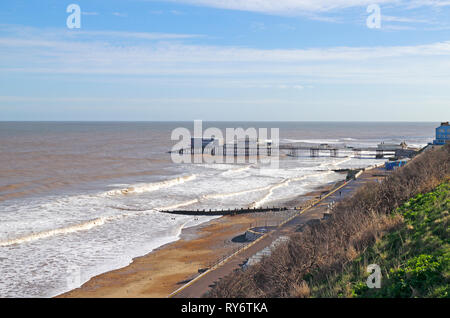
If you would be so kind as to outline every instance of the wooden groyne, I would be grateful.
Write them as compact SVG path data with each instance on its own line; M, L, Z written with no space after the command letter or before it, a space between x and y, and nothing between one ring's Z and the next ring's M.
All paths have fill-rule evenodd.
M273 207L271 208L268 207L264 208L248 208L236 209L214 210L174 210L172 211L162 210L158 212L179 215L202 216L217 216L234 215L254 213L278 212L289 210L289 208L285 207Z

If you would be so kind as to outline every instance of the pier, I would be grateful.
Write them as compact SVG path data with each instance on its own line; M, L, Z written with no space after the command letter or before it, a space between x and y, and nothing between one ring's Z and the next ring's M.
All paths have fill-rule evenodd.
M304 143L292 143L290 144L281 144L279 147L280 150L288 151L288 155L294 157L298 157L301 152L309 153L309 157L319 157L321 153L327 154L331 157L338 157L340 152L351 152L355 158L362 158L362 153L364 152L375 156L375 158L380 159L390 156L401 157L411 157L417 153L416 149L407 148L406 144L403 143L399 145L381 143L376 147L352 147L344 145L319 144L321 145Z
M272 146L249 145L245 146L239 146L236 144L228 145L227 144L220 146L212 145L208 145L201 147L195 147L183 148L170 151L168 153L177 153L181 155L185 154L192 155L204 154L214 156L235 156L233 157L244 156L248 157L251 156L272 156Z
M330 157L339 157L340 153L350 153L356 158L362 158L363 154L373 156L377 159L382 159L389 156L402 157L412 157L417 153L418 149L409 148L405 143L397 144L386 144L382 142L375 147L354 147L343 144L323 144L301 143L287 143L276 145L269 143L253 142L246 140L240 143L218 145L217 141L203 140L199 147L194 146L193 142L189 148L183 148L170 151L168 153L179 153L180 155L187 154L193 155L198 154L203 155L203 154L215 156L235 156L233 157L243 156L247 157L252 156L272 156L275 149L287 152L287 156L298 157L301 152L308 153L310 157L318 157L324 154Z

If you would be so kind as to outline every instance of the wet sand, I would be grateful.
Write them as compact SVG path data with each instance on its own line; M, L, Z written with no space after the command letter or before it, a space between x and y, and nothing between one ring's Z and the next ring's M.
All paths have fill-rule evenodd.
M277 224L288 216L278 213L256 213L233 216L225 216L200 225L195 227L184 229L179 240L165 245L144 256L135 258L131 264L123 268L98 275L92 278L79 288L63 294L57 297L74 297L78 298L101 297L148 297L161 298L166 297L198 274L200 269L206 268L217 262L221 257L229 255L243 243L239 238L246 230L255 226ZM284 204L291 207L302 205L310 199L316 198L335 187L335 184L329 184L321 187L312 192L302 195Z

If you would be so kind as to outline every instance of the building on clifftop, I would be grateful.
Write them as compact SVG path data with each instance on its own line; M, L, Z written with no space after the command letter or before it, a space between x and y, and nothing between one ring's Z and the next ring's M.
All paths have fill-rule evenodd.
M441 126L436 128L436 138L433 142L434 145L443 145L447 143L450 143L450 127L449 122L445 122L441 123Z

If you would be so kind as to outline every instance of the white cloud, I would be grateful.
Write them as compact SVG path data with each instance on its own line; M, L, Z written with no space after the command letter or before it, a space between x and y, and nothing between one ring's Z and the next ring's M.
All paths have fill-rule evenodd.
M273 14L285 14L289 15L296 14L306 11L312 12L333 10L359 6L366 6L375 2L372 0L168 0L174 2L178 2L225 9L249 11ZM390 3L395 3L399 0L377 0L377 4Z
M100 15L96 12L94 12L82 11L81 13L83 14L81 15L94 16Z
M437 20L433 18L444 7L450 6L450 0L167 0L165 1L229 10L236 10L252 12L272 15L289 16L299 16L316 21L330 23L355 23L354 19L350 17L342 15L341 11L346 9L359 8L362 12L366 13L365 8L369 5L375 3L382 6L382 15L385 22L422 24L427 23L446 28L447 26L445 18L441 17ZM434 10L427 12L426 18L401 17L386 15L385 13L392 10L396 11L401 10L403 15L408 11L426 7ZM392 25L388 25L385 29L392 30L415 30L419 27L404 27Z
M50 97L28 96L0 96L0 102L5 103L15 103L19 102L32 103L54 103L58 104L63 103L109 103L122 105L125 104L142 104L146 105L155 104L236 104L247 105L280 104L298 104L298 102L294 100L282 99L269 99L265 98L255 99L244 99L222 98L134 98L100 97Z
M264 23L260 22L252 22L250 26L250 28L254 31L262 31L267 29Z
M117 39L131 38L149 40L161 40L180 39L184 39L204 37L202 35L194 34L186 34L164 33L135 32L117 31L87 31L79 30L81 31L72 32L73 36L78 36L82 35L88 37L97 37L108 38L113 37Z
M167 1L224 9L257 12L269 14L292 15L307 14L313 12L323 12L349 8L356 7L363 7L375 3L381 5L386 4L410 8L414 8L426 6L433 7L442 7L450 5L450 0L373 0L169 0Z
M423 19L412 18L406 17L402 17L385 15L383 14L382 16L382 20L385 21L391 22L410 23L422 23L431 24L431 21Z
M170 10L170 13L174 15L184 15L185 13L181 11L177 10Z
M121 58L138 62L190 62L195 63L199 62L226 63L234 62L239 63L253 63L264 62L280 64L287 63L345 61L358 61L388 58L401 58L419 56L423 57L432 56L450 56L450 41L440 42L429 44L410 46L345 47L318 48L304 49L257 49L228 46L191 45L167 42L163 43L123 46L119 43L115 45L107 42L87 42L68 39L54 40L31 38L20 39L12 37L0 37L0 45L5 45L4 52L18 48L24 48L35 49L38 54L40 48L47 50L51 48L52 53L61 57L79 54L85 56L85 60L94 55L102 55L104 59L113 58ZM187 35L139 33L100 31L85 32L87 36L106 35L114 37L115 35L135 37L147 39L165 39L191 37ZM82 52L90 52L87 57ZM23 54L29 54L26 49ZM68 48L72 52L67 52Z
M128 14L124 13L117 12L113 12L112 15L120 17L128 17Z
M89 40L101 39L103 41L118 41L126 39L157 40L171 40L197 38L204 37L203 35L197 34L158 33L156 32L140 32L118 31L88 30L81 29L79 30L57 29L40 29L29 27L14 25L0 25L0 39L2 33L5 34L5 38L16 39L20 42L21 40L30 41L38 41L44 44L47 41L57 41L61 43L70 39L76 38L84 41Z
M226 77L251 86L271 85L270 87L303 89L297 83L342 83L346 82L361 83L434 83L447 85L450 77L450 41L411 46L343 47L300 49L260 49L226 46L191 45L166 41L178 35L170 35L119 32L120 37L128 37L160 39L165 41L139 41L131 44L121 41L115 32L101 31L81 33L71 36L64 32L48 34L41 29L27 31L19 36L0 36L0 71L5 76L12 73L49 74L107 75L114 78L138 76L149 76L179 78L197 80L200 76L208 84L208 79L220 79L222 83ZM273 83L261 83L260 78L269 78Z
M414 8L426 6L435 7L441 7L450 6L450 1L448 0L405 0L401 2L407 7L410 8Z

